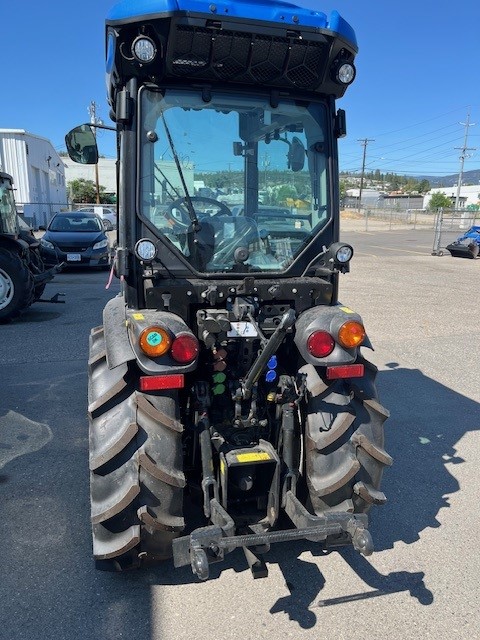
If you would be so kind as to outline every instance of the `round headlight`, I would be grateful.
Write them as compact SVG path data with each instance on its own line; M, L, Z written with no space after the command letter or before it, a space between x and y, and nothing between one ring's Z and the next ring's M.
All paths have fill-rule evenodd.
M349 245L342 245L337 251L335 255L335 260L340 263L346 263L350 261L353 255L353 248Z
M336 73L336 78L337 82L347 85L353 82L356 74L355 68L352 64L348 63L343 63L337 68Z
M134 56L139 62L144 63L149 63L153 61L156 55L157 50L155 45L153 41L149 38L141 36L134 40L132 47L132 52Z
M135 253L137 257L141 260L145 262L152 262L155 258L157 254L157 248L155 244L151 240L145 239L141 239L136 243L135 248Z

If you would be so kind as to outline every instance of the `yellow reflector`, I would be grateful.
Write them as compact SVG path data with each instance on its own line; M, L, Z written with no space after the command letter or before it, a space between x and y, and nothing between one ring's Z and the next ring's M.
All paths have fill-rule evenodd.
M164 328L157 326L153 326L145 329L142 332L139 339L139 345L143 352L150 357L159 357L165 354L170 349L171 343L171 338Z
M358 322L352 321L348 321L341 326L338 335L338 341L343 347L350 348L361 346L366 334L363 325Z
M270 455L266 452L253 452L249 453L236 454L237 462L242 463L248 463L261 461L265 460L269 460L271 459Z

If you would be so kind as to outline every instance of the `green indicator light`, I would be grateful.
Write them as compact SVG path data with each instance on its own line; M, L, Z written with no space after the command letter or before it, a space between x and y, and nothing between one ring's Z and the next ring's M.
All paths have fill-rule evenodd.
M162 337L160 333L156 332L152 332L148 334L147 339L146 338L147 342L150 346L155 346L159 345L162 341Z
M216 395L220 395L224 393L225 393L226 388L225 385L221 384L219 384L213 387L213 394Z
M226 380L226 376L224 373L220 372L213 374L213 382L216 383L222 383Z

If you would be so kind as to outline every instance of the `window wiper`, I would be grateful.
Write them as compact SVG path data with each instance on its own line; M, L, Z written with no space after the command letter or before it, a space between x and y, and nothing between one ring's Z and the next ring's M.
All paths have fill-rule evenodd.
M154 166L161 175L165 182L165 189L167 193L168 197L170 197L172 201L175 199L172 195L172 192L168 191L167 184L171 188L173 192L177 199L182 197L180 193L174 186L161 169L158 164L154 162ZM162 184L158 177L154 175L155 180L160 184Z
M165 119L164 112L161 116L168 141L180 178L184 190L188 213L191 221L194 233L198 232L200 228L199 222L189 193L179 159L168 127Z

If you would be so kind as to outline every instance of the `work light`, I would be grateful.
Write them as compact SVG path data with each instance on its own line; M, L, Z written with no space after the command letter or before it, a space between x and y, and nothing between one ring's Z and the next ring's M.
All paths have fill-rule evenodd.
M135 57L139 62L144 63L149 63L153 61L155 57L157 52L156 47L154 43L151 39L144 36L140 36L135 39L132 45L132 52Z
M355 67L350 63L343 63L338 65L335 71L335 80L341 84L348 85L352 83L355 77L356 73Z
M152 262L155 258L157 254L157 248L155 244L151 240L145 239L140 239L135 246L135 253L138 258L144 262Z

